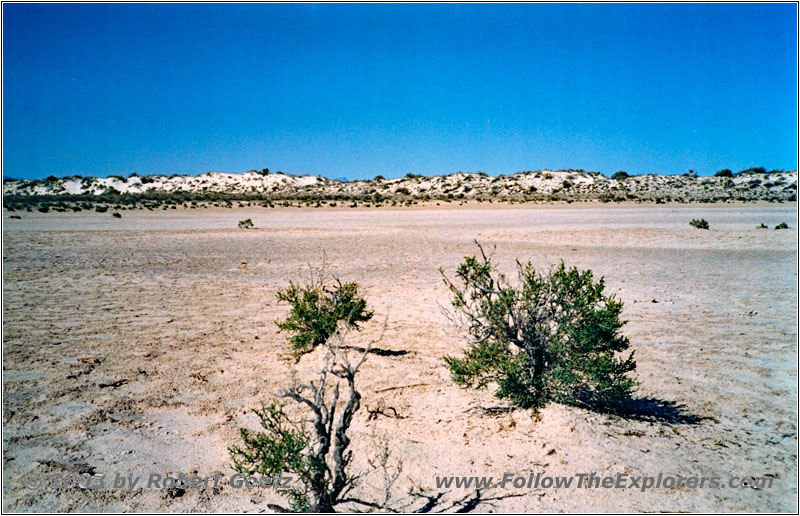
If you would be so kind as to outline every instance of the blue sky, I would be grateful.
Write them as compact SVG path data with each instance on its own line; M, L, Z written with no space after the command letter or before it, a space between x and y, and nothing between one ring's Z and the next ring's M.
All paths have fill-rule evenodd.
M795 4L462 4L349 4L149 4L3 4L3 175L18 178L74 175L235 172L267 167L292 173L357 178L481 170L493 174L545 168L578 168L609 173L684 173L690 168L707 175L723 168L738 170L752 166L795 169L797 161L797 20Z

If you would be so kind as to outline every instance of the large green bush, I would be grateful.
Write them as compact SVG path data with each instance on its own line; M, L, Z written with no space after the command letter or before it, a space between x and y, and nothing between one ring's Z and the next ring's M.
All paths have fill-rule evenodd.
M624 303L604 294L603 278L595 282L591 270L566 269L563 262L552 273L540 274L529 264L517 262L518 284L513 285L496 269L481 247L481 257L467 257L457 269L455 279L451 280L441 271L446 284L452 293L452 320L464 330L469 344L462 357L445 357L455 383L462 386L480 388L495 384L497 397L526 408L538 408L551 401L584 406L611 412L619 410L629 401L637 384L629 375L636 368L632 352L626 356L617 356L629 348L629 340L619 332L625 321L619 320Z
M289 303L292 308L287 318L282 321L275 321L281 331L287 331L294 334L288 339L295 353L300 355L313 350L316 346L325 342L336 332L338 323L344 324L347 328L358 329L358 323L369 321L374 313L366 308L366 300L359 295L357 283L343 283L335 278L333 287L326 285L321 277L308 285L302 286L291 282L289 287L276 293L278 300Z

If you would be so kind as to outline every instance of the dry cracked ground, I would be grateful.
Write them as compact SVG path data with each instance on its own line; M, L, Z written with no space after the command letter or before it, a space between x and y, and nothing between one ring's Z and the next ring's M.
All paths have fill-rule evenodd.
M329 271L360 284L377 315L351 343L355 346L376 335L388 313L388 329L378 347L387 353L370 353L357 379L364 401L352 427L355 471L369 471L368 460L382 438L390 444L393 464L402 468L389 502L412 511L426 500L407 496L410 489L427 494L433 502L426 509L441 510L472 494L471 489L436 489L436 476L573 475L581 473L712 477L755 476L773 479L771 488L651 489L508 488L485 491L468 509L511 512L600 511L797 511L797 205L723 206L599 206L588 204L564 206L347 210L256 209L126 212L121 219L98 213L3 215L3 511L272 511L268 503L283 503L273 490L224 487L185 490L26 488L22 479L29 474L96 473L233 475L227 447L237 443L240 426L255 427L252 409L288 384L292 367L304 378L320 358L315 352L295 364L273 322L288 310L276 302L275 292L325 260ZM608 289L625 302L626 327L638 364L640 408L636 417L611 416L553 404L538 413L491 410L501 405L489 391L465 391L452 383L441 357L459 353L463 345L440 310L449 300L437 268L453 270L464 256L475 252L474 238L492 247L502 269L510 269L518 256L546 269L561 259L605 277ZM379 471L366 475L355 494L376 501L384 494ZM693 218L707 218L711 230L695 230L687 224ZM256 229L237 230L237 220L252 218ZM785 220L790 230L770 229Z

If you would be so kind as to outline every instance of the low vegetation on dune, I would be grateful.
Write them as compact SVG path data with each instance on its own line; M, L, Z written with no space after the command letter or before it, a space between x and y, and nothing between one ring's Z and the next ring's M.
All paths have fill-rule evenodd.
M524 171L509 175L490 176L483 172L465 172L431 177L414 174L388 179L380 175L371 180L332 180L319 176L298 176L261 169L242 174L209 173L196 176L112 176L101 178L75 176L62 178L50 177L44 180L3 180L4 207L10 211L64 212L90 209L94 205L110 206L117 210L130 209L167 210L180 208L191 209L206 207L232 208L241 207L358 207L411 206L421 203L505 202L509 203L566 202L593 201L597 202L710 203L740 201L764 201L775 202L796 201L797 172L754 167L735 173L725 168L712 176L700 177L694 171L681 175L633 175L621 170L608 177L581 169Z

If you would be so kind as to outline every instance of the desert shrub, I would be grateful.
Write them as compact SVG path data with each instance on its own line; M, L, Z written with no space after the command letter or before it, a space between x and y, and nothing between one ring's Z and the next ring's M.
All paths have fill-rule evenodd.
M295 353L301 355L312 350L317 346L327 341L336 331L339 324L343 324L347 329L358 329L359 323L369 321L373 315L373 311L367 309L366 300L358 294L358 285L354 283L343 283L335 277L332 286L327 285L321 272L310 284L302 286L291 282L288 288L278 291L277 296L278 301L289 303L292 307L288 316L284 321L276 321L279 330L292 333L289 341Z
M774 229L778 230L781 229L788 229L789 227L787 223L785 222L783 222L777 225L776 225Z
M378 182L383 181L385 180L384 176L380 175L378 175L374 177L373 181Z
M567 180L563 180L565 181L562 181L562 188L567 189L571 188L573 185L573 183Z
M247 229L255 227L252 221L252 220L248 218L249 219L245 219L238 222L238 227L241 229Z
M48 205L41 205L36 209L40 212L45 213L49 212L49 208L50 209Z
M395 194L410 195L410 192L408 188L404 187L400 187L395 190Z
M753 167L742 170L738 173L743 174L754 173L761 174L765 174L767 171L765 167Z
M733 175L732 171L728 169L724 169L715 173L714 176L719 177L732 177Z
M256 171L259 175L264 176L266 176L270 174L270 172L268 168L265 168L259 171Z
M624 179L630 177L628 173L624 171L616 171L611 177L611 179L619 180Z
M286 471L297 475L289 489L280 491L288 498L291 512L333 513L336 505L346 502L364 503L347 496L359 479L349 472L353 453L348 449L351 441L347 434L355 414L360 409L361 397L355 386L355 377L370 348L366 348L358 359L350 361L344 350L344 338L341 332L325 341L325 358L316 380L303 385L293 382L290 388L280 393L279 397L291 400L306 411L309 417L303 420L291 419L282 405L272 404L253 411L258 417L262 431L252 432L245 428L240 429L241 446L228 447L234 469L243 474L269 476L273 481Z
M692 219L689 224L689 225L694 227L698 229L704 229L708 230L709 229L709 225L706 219Z
M102 205L98 205L95 207L95 211L101 213L107 212L108 208L107 206Z
M117 212L113 212L115 213L112 213L112 217L117 218L121 218L121 214Z
M407 173L405 176L406 178L411 179L420 179L424 177L423 175L411 173Z
M637 382L627 375L636 368L632 353L623 359L616 356L629 348L629 340L619 333L624 322L619 319L623 303L603 293L604 280L594 281L592 272L566 268L563 262L549 274L539 274L531 264L517 262L518 284L513 286L495 267L479 245L480 257L467 257L456 271L456 279L451 281L441 269L445 283L452 293L452 320L463 329L469 344L463 356L445 358L454 381L464 387L484 388L493 383L497 385L496 396L526 408L538 408L550 401L587 406L604 411L615 411L622 408L630 399Z
M766 224L762 223L756 228L759 229L768 229L768 226Z

